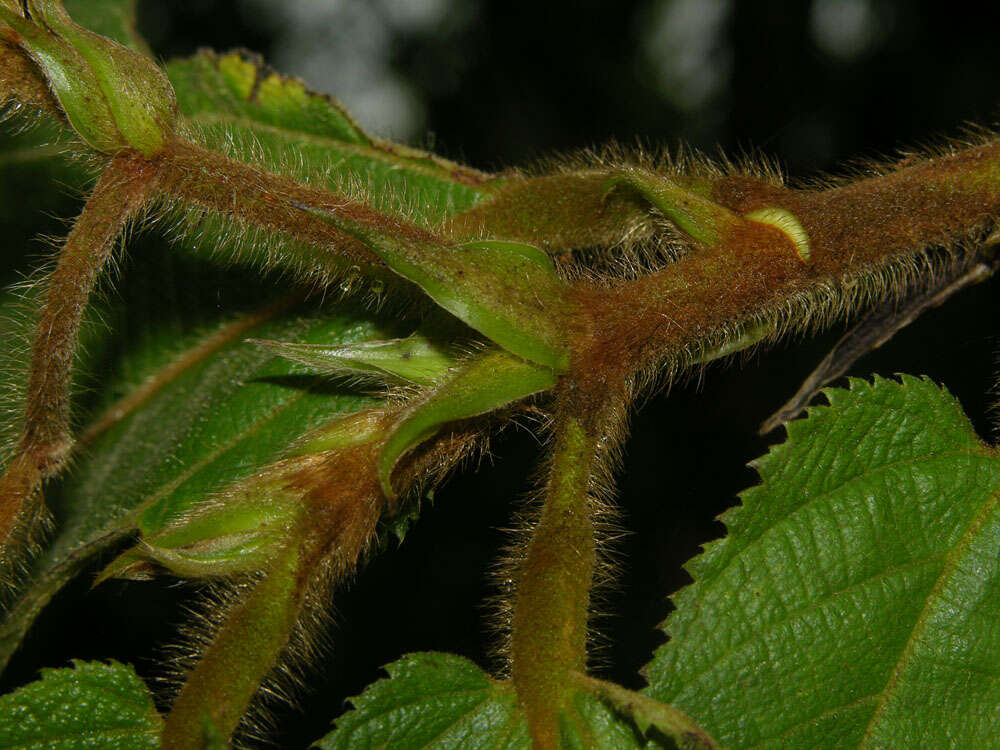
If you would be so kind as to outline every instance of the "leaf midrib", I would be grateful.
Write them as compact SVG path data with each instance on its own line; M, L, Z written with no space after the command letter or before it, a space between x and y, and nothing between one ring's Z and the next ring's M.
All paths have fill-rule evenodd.
M918 567L945 557L943 553L911 560L873 574L846 587L829 592L819 600L812 602L807 606L787 613L764 628L755 632L751 637L743 639L711 662L709 666L694 677L685 681L685 689L673 697L672 702L684 703L684 696L693 692L698 695L699 690L691 691L691 687L699 683L717 667L745 648L779 627L800 616L820 608L844 594L863 587L899 572Z
M878 721L892 697L899 683L902 672L911 658L921 636L925 632L932 605L955 570L964 553L997 507L1000 491L995 489L970 522L965 533L956 545L945 556L945 563L940 574L935 582L917 619L884 688L877 696L877 702L871 718L866 727L859 749L869 747Z
M761 529L759 533L734 552L713 578L713 582L718 581L726 571L739 560L743 554L759 546L770 533L789 523L801 513L812 507L814 503L828 498L837 492L862 479L881 473L885 470L905 465L917 465L957 454L964 455L970 454L966 448L944 451L920 458L889 462L863 472L827 491L814 496L790 513L784 515ZM687 685L700 680L720 663L748 643L752 637L742 640L717 659L715 659L696 675L686 680ZM924 558L909 561L905 564L888 569L842 589L830 592L823 601L876 578L883 574L908 565L927 561L941 555L931 555ZM769 625L763 632L767 632L783 622L811 609L812 605L786 613L784 617Z
M478 172L472 168L455 166L459 169L484 176L481 185L474 185L458 180L442 166L434 167L404 158L375 147L345 142L332 137L295 130L241 116L225 114L214 114L202 111L192 115L186 115L184 119L205 126L227 124L251 130L263 131L289 139L329 149L335 149L364 157L397 168L404 168L422 175L458 185L473 192L480 193L487 189L492 176Z

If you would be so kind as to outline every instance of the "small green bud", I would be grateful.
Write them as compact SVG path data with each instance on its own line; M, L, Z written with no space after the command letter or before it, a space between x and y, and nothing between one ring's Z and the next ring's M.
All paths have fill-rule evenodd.
M158 569L164 569L179 577L200 579L224 577L256 572L265 568L286 542L302 511L302 506L297 495L284 487L281 478L272 478L263 481L257 478L244 482L236 492L217 498L159 532L144 537L136 547L122 554L104 569L95 584L112 577L144 581L151 578Z
M14 0L0 0L0 33L22 48L41 69L73 128L92 148L104 153L113 153L126 148L135 148L148 157L160 151L174 129L177 107L173 90L167 77L151 60L111 40L87 30L74 23L58 0L28 0L24 5Z
M552 369L520 358L504 351L494 350L486 352L454 372L453 376L405 411L386 440L378 459L378 477L386 498L394 499L395 495L391 485L391 473L397 462L403 455L433 435L446 423L488 413L529 396L552 388L557 382L557 375Z
M804 263L809 263L811 255L811 248L807 232L794 214L785 209L777 207L767 207L744 213L744 218L771 226L782 232L792 243L800 260Z

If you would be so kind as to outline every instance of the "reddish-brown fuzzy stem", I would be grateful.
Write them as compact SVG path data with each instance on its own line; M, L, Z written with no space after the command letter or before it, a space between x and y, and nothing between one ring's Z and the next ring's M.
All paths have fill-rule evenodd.
M83 313L98 276L127 224L145 204L156 184L156 170L137 153L127 152L114 158L106 168L64 244L57 267L51 277L32 345L24 429L16 457L0 480L0 548L6 548L9 539L25 520L36 515L36 509L30 506L36 503L41 482L58 472L64 463L72 443L69 422L72 367Z
M575 286L581 327L577 335L576 371L589 373L629 375L657 366L664 356L698 344L718 329L758 316L776 316L794 299L829 293L841 283L854 280L864 289L865 276L892 262L939 245L951 246L995 223L1000 215L1000 142L994 142L824 191L793 191L739 176L715 182L713 199L739 215L765 208L778 208L794 216L806 234L811 251L806 261L790 236L768 224L750 220L724 236L718 246L694 253L655 273L609 290L584 282Z
M331 276L331 270L355 265L371 276L392 277L380 259L359 240L337 229L316 214L324 212L370 227L374 231L430 242L439 239L430 233L405 221L381 213L364 204L324 190L308 186L239 161L187 141L175 140L157 158L163 194L191 207L199 207L246 224L296 240L314 251L309 257L294 259L294 264L310 276Z
M591 403L605 407L592 409L586 399L581 401L576 384L567 381L561 386L553 457L549 470L541 516L533 531L524 559L519 565L510 644L512 679L528 719L535 749L554 750L559 747L559 714L566 708L573 689L569 674L586 669L588 626L592 586L597 560L592 491L601 463L608 426L606 419L614 392Z

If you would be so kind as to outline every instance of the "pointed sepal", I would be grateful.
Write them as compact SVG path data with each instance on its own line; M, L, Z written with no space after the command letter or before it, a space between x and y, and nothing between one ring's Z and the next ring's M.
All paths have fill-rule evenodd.
M443 378L455 363L456 357L444 346L419 334L401 339L366 342L345 346L314 345L253 339L249 340L278 356L306 366L322 374L348 376L359 376L382 380L406 381L426 385L432 384Z
M556 384L558 376L552 369L520 358L502 350L491 350L484 353L454 371L449 379L407 408L389 434L378 458L378 477L384 493L390 500L396 496L391 483L392 471L401 457L437 432L446 423L486 414L533 395L550 389Z

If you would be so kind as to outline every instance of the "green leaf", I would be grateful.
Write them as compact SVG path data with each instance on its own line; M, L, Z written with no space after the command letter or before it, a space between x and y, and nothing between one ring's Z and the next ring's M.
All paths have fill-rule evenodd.
M17 748L21 750L80 750L106 747L110 750L127 750L158 747L162 724L146 686L131 667L113 662L109 664L74 661L73 668L43 669L41 679L0 698L0 748Z
M314 745L323 750L358 750L382 748L404 748L408 750L487 749L529 750L531 745L528 729L512 685L507 681L493 680L473 663L460 656L440 653L417 653L408 655L385 667L390 677L371 684L360 697L352 699L354 709L336 721L334 730ZM637 748L644 746L634 729L600 701L586 693L575 695L573 713L565 717L564 747Z
M743 505L723 515L730 535L709 545L688 567L696 582L675 597L676 610L663 625L671 640L659 649L648 669L650 695L687 713L727 747L989 747L1000 734L1000 628L996 627L1000 587L1000 462L995 451L981 444L954 398L933 383L904 376L901 381L850 382L850 390L826 390L831 406L812 409L808 419L788 424L788 441L757 462L763 483L743 493Z
M526 748L530 746L527 725L518 708L516 695L510 683L494 681L470 661L458 656L439 653L418 653L405 656L385 668L390 677L372 684L360 697L351 699L355 709L337 720L335 730L315 745L324 750L360 750L386 747L469 750L477 749Z
M232 152L231 140L237 143L235 156L259 157L271 168L340 191L355 193L359 184L376 209L401 214L415 221L434 223L476 204L490 189L490 176L430 154L369 137L334 99L308 90L302 82L276 74L257 57L240 51L223 55L203 51L190 58L170 62L166 69L175 89L181 113L207 143Z
M82 431L85 448L78 454L72 474L46 490L46 499L57 519L57 531L46 550L32 564L27 585L0 626L0 665L8 659L39 611L96 554L135 528L152 535L218 490L250 474L280 456L298 436L337 417L377 404L377 399L302 373L299 367L244 341L249 336L286 339L316 344L342 345L400 334L399 324L343 306L330 305L320 308L258 305L269 294L258 284L232 277L233 269L217 271L198 263L159 262L151 252L138 272L128 276L122 288L126 304L104 315L118 334L91 347L88 357L105 354L99 373L114 372L98 381L100 397L90 412L105 415L126 404L126 413L95 438ZM234 283L249 300L257 299L258 309L219 322L213 303L221 289L232 288ZM247 307L248 301L229 293L224 296L230 308ZM129 405L128 398L146 393L143 401ZM91 426L102 423L100 417L91 417Z

